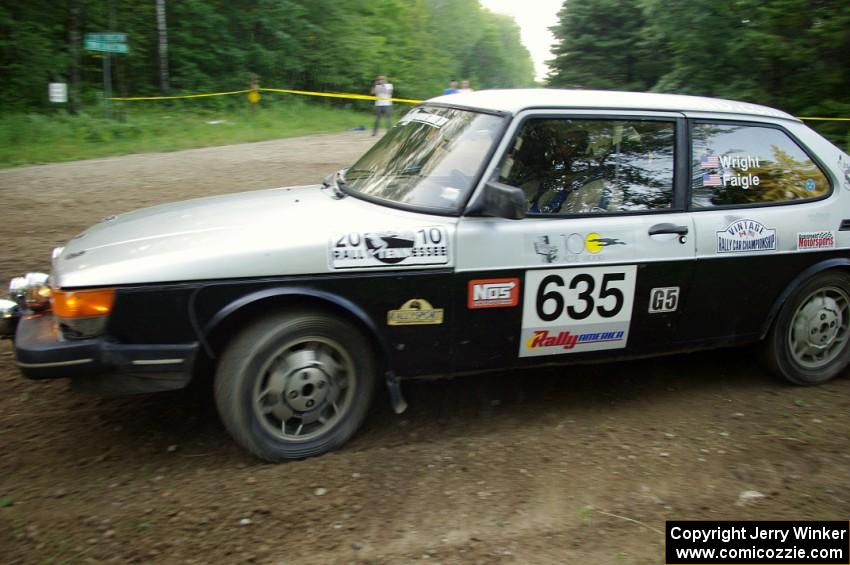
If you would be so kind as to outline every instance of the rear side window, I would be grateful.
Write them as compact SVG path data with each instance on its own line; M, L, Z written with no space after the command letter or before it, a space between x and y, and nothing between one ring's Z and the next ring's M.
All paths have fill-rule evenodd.
M525 121L499 167L499 181L525 190L529 214L554 215L624 213L670 209L672 203L675 136L675 122L648 120L537 118Z
M798 144L783 131L777 128L743 125L696 123L692 131L693 148L692 169L692 208L709 208L719 206L780 203L810 200L822 197L830 193L830 184L826 176Z

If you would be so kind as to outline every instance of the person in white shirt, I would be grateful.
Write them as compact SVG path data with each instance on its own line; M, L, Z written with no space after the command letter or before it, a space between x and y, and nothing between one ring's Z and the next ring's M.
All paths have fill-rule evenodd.
M384 75L377 76L371 92L376 98L375 104L376 114L375 124L373 130L373 136L377 135L380 120L382 116L386 117L387 130L392 126L392 103L393 85L387 82Z

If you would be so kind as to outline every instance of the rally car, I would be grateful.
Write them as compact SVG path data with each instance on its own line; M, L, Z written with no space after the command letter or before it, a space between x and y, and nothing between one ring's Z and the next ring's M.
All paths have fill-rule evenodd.
M794 117L767 107L733 101L663 94L544 90L480 91L439 97L412 109L354 165L327 177L322 185L282 188L181 202L108 217L54 251L51 275L32 273L11 281L12 300L2 302L2 332L13 337L18 367L30 379L71 377L76 388L109 394L178 389L195 379L213 386L222 420L237 442L262 459L276 461L322 454L343 444L364 420L376 385L383 383L397 412L405 409L399 379L531 366L620 359L756 342L770 370L796 384L818 384L841 374L850 359L850 157Z

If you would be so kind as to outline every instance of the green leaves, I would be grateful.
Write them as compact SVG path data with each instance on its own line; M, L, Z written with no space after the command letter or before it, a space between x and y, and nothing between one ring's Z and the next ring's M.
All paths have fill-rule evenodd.
M233 90L247 87L252 73L258 75L261 85L313 90L368 93L376 74L388 75L398 97L426 98L441 94L450 78L470 78L474 88L523 86L533 84L533 67L513 19L484 10L476 0L229 0L167 0L166 7L170 85L174 93ZM0 94L6 107L47 107L47 83L52 80L70 81L73 48L71 11L75 5L81 15L75 30L80 57L83 99L98 100L101 89L101 58L82 50L82 38L86 33L109 30L127 33L130 53L112 58L115 95L159 95L159 59L155 2L120 0L105 2L33 0L0 6Z
M847 116L850 67L846 62L846 53L850 52L850 4L840 0L826 0L813 3L806 0L758 0L666 2L658 0L569 0L561 10L559 23L553 30L557 40L549 80L552 85L625 90L646 90L731 98L770 105L800 115ZM847 125L826 123L814 126L838 143L843 143Z

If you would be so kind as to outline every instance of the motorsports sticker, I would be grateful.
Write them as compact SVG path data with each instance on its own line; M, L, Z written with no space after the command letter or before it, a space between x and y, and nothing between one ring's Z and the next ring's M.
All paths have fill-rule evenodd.
M426 300L422 299L412 299L407 301L397 310L390 310L387 314L387 324L391 326L410 325L429 325L442 324L444 311L442 308L436 309Z
M776 250L776 230L767 228L758 221L746 219L733 222L724 230L716 232L716 253L764 252Z
M797 249L801 251L824 249L831 249L835 248L835 234L831 231L823 231L819 232L799 232L797 235Z
M632 311L636 274L636 265L608 267L547 269L527 271L523 300L523 312L519 351L519 357L543 356L626 348Z
M330 264L332 269L420 265L437 265L449 263L447 230L439 225L408 230L394 230L363 232L353 232L335 235L331 240L329 246Z

